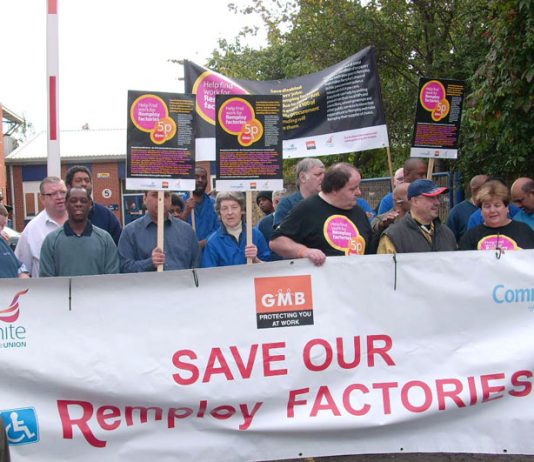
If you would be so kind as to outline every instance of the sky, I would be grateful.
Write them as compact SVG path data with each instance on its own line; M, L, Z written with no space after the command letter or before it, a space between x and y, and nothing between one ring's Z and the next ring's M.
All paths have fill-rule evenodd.
M188 59L202 65L217 46L219 38L233 39L244 25L253 26L258 17L237 15L229 11L226 0L59 0L59 116L61 129L78 129L88 122L90 128L125 128L127 119L127 90L183 92L183 82L177 79L184 74L180 65L168 63L168 59ZM26 118L37 132L47 129L46 62L46 0L0 0L0 29L3 50L0 71L0 102L15 113ZM250 3L245 0L234 1L238 4ZM259 38L250 45L258 47Z

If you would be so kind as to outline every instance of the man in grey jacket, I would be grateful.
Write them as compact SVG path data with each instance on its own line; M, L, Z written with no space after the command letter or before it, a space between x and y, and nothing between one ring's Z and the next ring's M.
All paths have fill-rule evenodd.
M442 224L438 218L440 203L439 196L448 190L444 187L439 187L430 180L420 179L410 184L408 188L408 199L410 203L410 212L397 222L385 230L380 240L377 253L382 254L439 251L451 251L456 250L457 246L454 234L447 226Z

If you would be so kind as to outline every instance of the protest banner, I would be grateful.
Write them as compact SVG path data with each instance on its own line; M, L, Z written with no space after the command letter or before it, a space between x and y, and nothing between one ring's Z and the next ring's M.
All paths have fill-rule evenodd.
M453 252L391 255L330 257L322 267L312 266L307 260L196 270L196 281L192 271L28 280L0 280L0 409L12 446L13 460L50 462L59 460L94 461L198 460L207 461L250 461L347 454L435 452L534 454L531 430L533 426L534 314L534 250L504 253L498 260L493 252Z
M254 94L265 95L281 95L283 103L283 153L285 158L295 158L345 153L385 147L389 146L387 130L383 108L374 47L368 47L343 61L320 72L286 80L258 81L233 79L188 61L184 62L185 90L196 95L197 129L196 151L198 160L215 160L215 98L217 94L234 95Z
M465 87L465 82L456 80L420 78L412 145L410 153L411 157L420 157L434 159L439 158L456 159L458 155L458 140L460 132L460 126Z
M195 184L194 123L194 97L190 95L168 93L128 91L127 149L126 168L126 189L131 190L171 190L178 191L194 189Z

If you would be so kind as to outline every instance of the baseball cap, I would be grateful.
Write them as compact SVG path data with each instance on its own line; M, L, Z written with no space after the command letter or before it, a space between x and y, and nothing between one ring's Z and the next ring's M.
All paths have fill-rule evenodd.
M259 206L259 202L261 198L263 198L267 199L272 202L272 191L259 191L256 197L256 202Z
M410 184L408 188L408 199L422 195L426 197L434 197L444 193L448 191L448 188L444 187L440 187L433 182L429 180L425 179L418 179Z

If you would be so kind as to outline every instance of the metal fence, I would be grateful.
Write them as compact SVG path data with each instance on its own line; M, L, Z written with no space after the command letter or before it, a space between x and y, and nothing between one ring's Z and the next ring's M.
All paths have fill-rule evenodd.
M363 179L360 185L362 196L371 206L375 211L378 210L379 205L382 198L391 191L391 182L389 177L382 177L378 178ZM447 172L433 173L432 180L440 186L449 188L448 194L443 196L440 208L440 219L444 222L448 215L450 209L455 203L456 191L458 187L451 174Z

